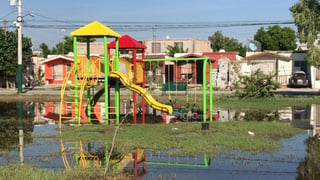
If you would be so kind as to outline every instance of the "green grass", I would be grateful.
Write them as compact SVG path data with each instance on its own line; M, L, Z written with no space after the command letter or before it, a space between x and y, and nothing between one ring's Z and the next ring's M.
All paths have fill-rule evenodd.
M208 130L201 130L201 123L196 122L190 123L185 123L166 125L159 124L131 125L124 124L120 128L117 135L115 146L118 152L128 152L136 148L147 149L155 151L160 150L165 150L171 153L182 155L194 155L206 153L212 154L220 149L246 150L249 151L272 151L278 149L280 146L278 139L283 138L288 138L302 131L284 123L276 122L254 122L235 121L223 123L211 123ZM115 130L115 126L93 125L88 126L76 127L69 127L63 130L62 134L55 138L62 138L63 141L69 141L98 142L111 144L112 138ZM254 136L249 135L248 131L255 132Z
M104 169L97 169L91 168L87 170L79 169L75 169L71 171L62 170L60 171L45 170L33 166L27 165L9 165L5 166L0 166L0 179L4 179L13 180L19 179L46 180L52 180L63 179L67 180L78 179L127 179L133 179L133 177L129 175L125 174L108 174L105 176L103 175L104 171Z
M261 110L267 110L278 109L284 107L300 106L304 106L312 104L319 104L320 102L320 97L318 96L298 96L294 97L278 96L271 98L246 98L242 99L235 97L223 95L219 95L221 96L215 96L214 99L214 106L226 109L241 110L245 111L246 110L250 110L254 109Z

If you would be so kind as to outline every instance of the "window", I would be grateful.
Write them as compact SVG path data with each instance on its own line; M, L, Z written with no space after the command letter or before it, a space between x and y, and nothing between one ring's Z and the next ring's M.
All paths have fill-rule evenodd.
M161 53L161 44L159 43L152 43L152 53Z
M178 48L183 50L183 42L174 42L174 46L177 46Z
M61 64L53 64L53 79L62 80L63 78L63 67L62 69L63 65Z

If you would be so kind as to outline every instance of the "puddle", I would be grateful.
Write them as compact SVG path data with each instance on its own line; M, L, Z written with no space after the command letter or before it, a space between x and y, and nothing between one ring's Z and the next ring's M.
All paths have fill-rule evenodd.
M308 168L308 175L316 175L320 170L318 164L319 154L320 142L317 138L312 138L314 133L312 122L317 118L312 112L316 111L310 105L310 109L304 110L294 108L283 110L279 110L276 116L265 115L269 117L277 117L281 121L289 122L294 126L310 129L304 133L281 141L282 146L278 151L270 153L255 153L240 151L235 151L227 150L222 153L213 156L208 154L204 155L186 157L176 156L172 156L165 152L152 152L145 150L133 151L124 155L120 154L117 158L113 158L114 167L118 166L117 169L132 173L145 179L213 179L256 179L294 179L299 176L301 178ZM8 121L8 115L17 117L17 105L0 105L2 108L6 108L6 111L0 115L0 124L3 129L0 133L1 137L0 141L1 145L0 152L0 165L15 164L31 164L43 168L56 170L65 169L67 165L72 168L76 165L74 156L77 154L80 158L83 151L83 157L92 162L96 161L95 165L104 166L105 150L105 144L100 144L81 142L63 142L50 138L38 138L36 134L45 134L50 135L57 134L58 125L47 117L43 117L43 112L36 107L41 107L36 104L28 103L27 109L24 105L23 114L23 126L18 118ZM230 117L233 112L223 113L221 109L220 117L220 121L227 121L226 115ZM21 146L21 137L24 137L23 146ZM176 136L182 137L187 134L180 134ZM61 147L65 149L61 154ZM239 115L242 113L233 113ZM286 120L281 119L284 116ZM76 147L79 151L75 151ZM212 152L216 151L212 148Z

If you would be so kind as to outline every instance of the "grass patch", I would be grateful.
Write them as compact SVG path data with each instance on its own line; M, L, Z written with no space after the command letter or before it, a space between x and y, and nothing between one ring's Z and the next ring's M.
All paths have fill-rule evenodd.
M220 96L214 96L214 106L226 109L241 110L243 111L255 109L262 110L271 110L278 109L284 107L301 106L299 107L304 106L312 104L319 104L320 100L320 96L301 96L291 97L281 96L277 96L270 98L239 98L232 96L222 95L218 95Z
M49 180L64 179L68 180L77 179L133 179L133 178L132 174L131 176L127 174L108 174L105 176L103 176L103 171L105 170L101 168L99 169L90 168L90 170L76 169L75 169L71 171L67 171L63 170L59 171L46 170L38 168L33 166L27 165L8 165L6 166L0 166L0 177L4 179L21 179L44 180Z
M287 138L301 132L302 130L294 128L287 124L279 122L255 122L234 121L223 123L211 123L209 130L201 130L201 123L196 122L190 123L185 123L166 125L159 124L135 125L125 124L121 126L117 136L115 145L118 152L128 152L136 148L147 149L155 151L160 150L165 150L171 153L183 155L196 155L206 153L212 154L219 149L246 150L247 151L272 151L278 149L280 145L278 140L281 138ZM61 135L59 135L55 138L61 138L65 141L77 141L81 140L84 142L98 142L111 144L112 139L115 126L91 125L92 126L70 127L64 129ZM248 131L255 132L254 136L249 135Z

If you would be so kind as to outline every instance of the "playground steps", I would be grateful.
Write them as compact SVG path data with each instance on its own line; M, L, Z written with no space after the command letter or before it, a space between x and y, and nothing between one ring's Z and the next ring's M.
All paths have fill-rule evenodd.
M66 77L64 79L63 84L61 88L61 94L60 109L59 122L60 124L62 120L65 120L78 119L80 123L81 119L82 99L84 90L87 88L87 79L85 78L80 79L82 80L78 80L78 85L77 87L67 83L73 69L73 67L71 71L67 73ZM76 108L75 101L74 101L77 97L78 112L76 112ZM74 117L77 115L78 113L78 117Z
M109 106L109 110L108 115L109 113L108 121L109 119L110 124L116 124L116 107L114 106Z

